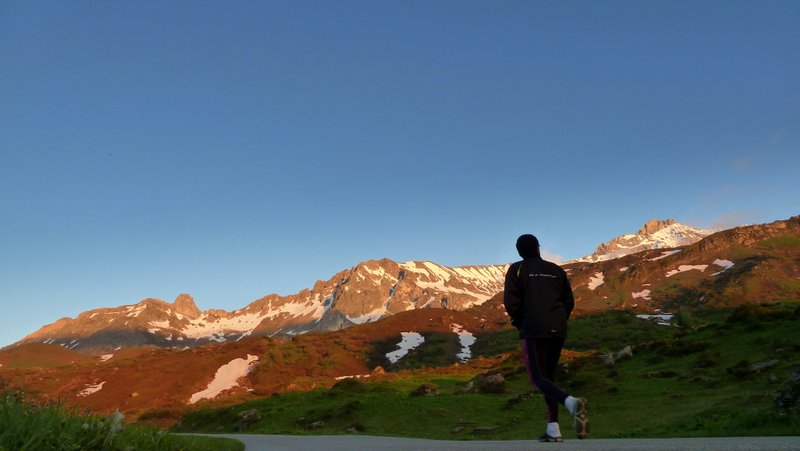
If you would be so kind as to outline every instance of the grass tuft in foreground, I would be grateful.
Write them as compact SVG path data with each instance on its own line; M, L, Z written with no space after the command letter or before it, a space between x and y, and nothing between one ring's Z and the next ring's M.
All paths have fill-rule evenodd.
M0 450L125 450L222 450L239 451L244 448L243 443L233 440L199 437L178 436L156 428L123 427L121 415L102 417L94 415L80 415L62 405L55 404L41 405L25 401L21 393L0 393Z

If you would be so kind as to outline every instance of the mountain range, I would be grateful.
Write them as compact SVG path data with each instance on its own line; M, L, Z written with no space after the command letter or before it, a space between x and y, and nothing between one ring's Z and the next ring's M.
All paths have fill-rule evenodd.
M145 299L136 304L90 310L79 314L76 318L62 318L25 337L13 346L26 343L55 344L82 352L105 353L127 347L148 345L181 349L211 343L236 341L248 336L290 336L311 332L333 331L381 319L405 311L435 307L453 310L462 310L481 304L502 291L507 265L449 267L430 262L399 262L384 259L363 262L336 274L326 281L318 281L313 287L288 296L269 295L252 302L243 308L231 311L212 309L201 312L190 295L181 293L172 303L157 299ZM712 233L668 220L650 220L635 234L625 234L600 245L593 254L563 265L570 273L578 299L585 300L579 309L592 310L613 306L639 304L635 302L616 301L605 292L611 284L597 290L607 276L611 280L622 273L585 268L601 268L603 262L619 262L622 257L647 250L670 249L695 243ZM642 294L633 299L641 299L641 304L649 304L650 296ZM648 285L631 289L645 294ZM625 280L637 273L635 269L624 275ZM601 266L586 266L589 262Z
M484 302L502 290L507 265L448 267L429 262L412 262L398 263L388 259L363 262L338 273L326 281L319 281L311 288L289 296L268 295L232 312L212 309L201 312L190 295L181 294L171 303L156 299L146 299L136 304L86 311L74 318L63 318L23 338L18 344L34 342L59 345L84 352L100 353L113 351L123 347L150 345L164 347L185 348L216 342L236 341L248 336L289 336L311 332L331 331L377 320L404 311L434 307L462 310Z
M239 402L278 393L330 386L345 377L401 378L407 353L417 347L445 364L428 371L475 374L498 365L504 356L491 357L494 337L510 328L502 303L504 265L450 268L431 263L383 260L361 263L292 296L268 296L232 313L218 310L200 311L189 296L181 295L172 303L150 299L131 305L94 310L47 325L19 342L0 351L0 386L22 390L42 399L61 400L98 412L109 413L116 409L143 421L171 424L190 408ZM597 262L572 262L563 265L569 276L576 299L575 316L620 309L637 314L674 313L682 309L705 309L800 299L800 215L785 220L715 232L692 244L671 248L660 247ZM484 357L473 358L471 348L482 347Z

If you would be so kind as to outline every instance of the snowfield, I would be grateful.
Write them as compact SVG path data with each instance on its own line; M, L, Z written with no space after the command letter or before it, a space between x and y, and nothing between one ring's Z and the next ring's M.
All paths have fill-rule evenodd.
M593 291L594 290L598 287L604 283L604 273L600 272L596 272L590 279L588 286L589 289Z
M387 359L392 363L396 363L399 359L403 357L411 350L422 344L425 340L423 336L416 332L401 332L401 340L398 344L398 349L392 352L386 354Z
M456 324L452 324L452 331L458 335L460 343L462 347L461 352L456 355L460 362L465 362L471 358L471 346L475 343L476 339L472 333L464 329L462 325Z
M733 262L729 260L716 259L713 263L714 265L722 267L723 269L717 272L712 274L712 276L715 276L729 269L734 266Z
M678 249L677 250L665 251L662 252L662 255L654 258L648 259L650 261L656 261L667 257L675 254L681 252L681 251L682 250Z
M509 265L499 265L484 267L458 267L448 268L432 262L421 262L419 267L417 262L412 261L399 264L402 269L422 276L415 281L415 285L423 289L430 289L442 292L466 295L476 299L471 305L477 305L486 301L495 295L505 279L505 273ZM460 278L475 287L476 291L465 290L447 285L452 277Z
M223 391L238 386L238 379L245 376L251 372L254 367L253 363L258 361L258 356L248 354L246 359L242 358L237 358L222 366L216 371L215 376L207 388L192 395L188 404L193 404L203 399L212 399L218 395Z
M707 265L680 265L677 270L672 270L668 271L665 275L666 277L670 277L679 273L688 271L693 270L698 270L702 272L709 266Z

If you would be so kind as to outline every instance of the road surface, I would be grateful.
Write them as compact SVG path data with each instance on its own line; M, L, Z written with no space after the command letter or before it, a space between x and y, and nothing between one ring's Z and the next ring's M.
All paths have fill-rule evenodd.
M800 450L800 436L778 437L728 437L706 438L630 439L603 439L569 440L562 443L541 443L534 441L520 440L498 441L456 441L370 436L362 435L309 436L239 434L222 434L213 436L237 439L245 443L247 451L298 451L302 450L359 451L421 450L444 451L483 450L514 451L518 450L557 449L561 451L574 450L635 450L682 451L687 450L714 451L774 451Z

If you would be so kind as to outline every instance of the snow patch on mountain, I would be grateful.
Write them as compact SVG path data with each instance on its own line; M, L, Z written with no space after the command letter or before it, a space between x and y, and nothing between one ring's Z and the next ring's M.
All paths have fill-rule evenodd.
M355 324L361 324L378 321L381 317L387 313L386 305L385 304L372 311L363 315L357 316L346 316L347 319Z
M187 325L178 330L188 338L196 339L209 337L212 335L227 332L239 333L241 334L251 332L259 323L274 313L271 309L266 312L248 313L237 315L230 318L218 318L209 314L204 312L199 318L189 321Z
M716 259L713 263L714 265L722 267L723 269L719 271L712 274L710 275L714 276L718 275L734 266L734 262L724 259Z
M672 270L668 271L665 275L666 277L670 277L682 272L693 270L698 270L702 272L709 266L707 265L680 265L677 270Z
M674 249L676 250L663 251L660 256L648 259L650 261L657 261L678 253L681 252L681 249Z
M370 378L372 374L362 374L358 375L352 375L340 376L333 378L337 381L339 381L347 379L353 379Z
M415 273L420 275L414 283L418 287L445 293L465 295L475 299L465 307L483 303L501 291L508 265L498 265L479 267L470 266L449 268L429 261L419 263L411 261L399 264L403 270ZM450 284L456 278L464 288Z
M258 356L248 354L246 358L237 358L222 366L216 371L214 378L205 389L192 395L188 404L193 404L203 399L212 399L224 391L238 386L238 379L247 376L255 367L254 363L258 361Z
M396 363L400 359L405 356L408 352L422 344L425 340L423 336L416 332L401 332L401 340L398 344L398 349L386 354L386 358L392 363Z
M471 351L471 347L476 341L476 337L470 332L465 330L463 326L458 324L453 324L451 330L458 335L461 346L461 350L456 357L463 363L470 359L472 355Z
M600 272L596 272L591 278L588 284L588 288L593 291L594 290L598 287L604 283L604 273Z
M671 324L670 322L675 315L669 314L639 314L635 317L642 319L654 321L659 325L670 326Z
M106 382L107 381L104 381L97 384L88 386L83 390L79 392L77 396L85 397L95 393L101 390Z

